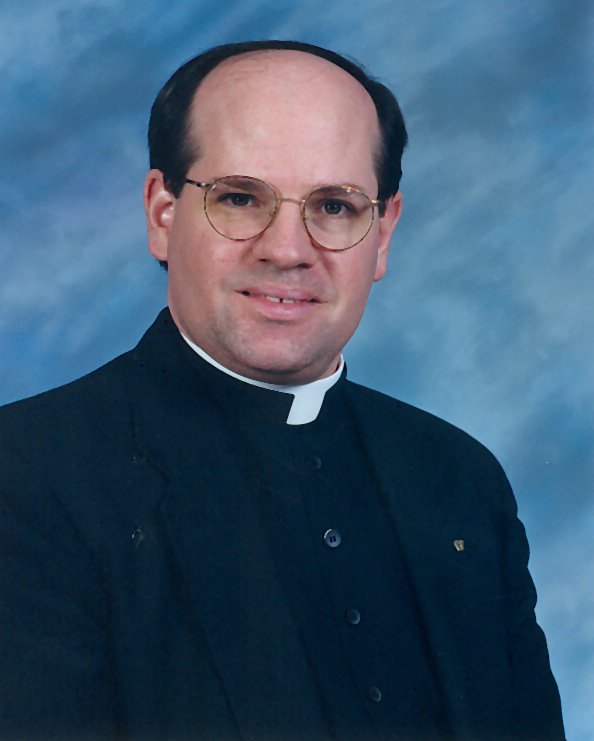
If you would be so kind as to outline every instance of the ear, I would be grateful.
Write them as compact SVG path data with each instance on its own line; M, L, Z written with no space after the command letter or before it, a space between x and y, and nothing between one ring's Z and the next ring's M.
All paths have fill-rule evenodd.
M387 260L390 246L390 242L392 235L400 217L402 205L402 196L399 191L394 195L389 197L386 201L386 208L384 216L379 218L379 239L377 260L374 280L377 281L384 277L387 269Z
M168 249L169 239L174 218L176 199L165 186L162 171L155 169L151 169L146 176L144 187L144 204L146 219L149 252L158 260L168 262Z

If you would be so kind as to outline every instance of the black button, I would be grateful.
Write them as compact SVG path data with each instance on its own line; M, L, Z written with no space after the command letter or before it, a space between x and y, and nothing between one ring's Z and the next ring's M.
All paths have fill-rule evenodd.
M368 690L368 697L372 702L379 703L382 698L382 694L380 690L376 686L371 686Z
M355 626L359 624L361 620L361 614L357 609L353 608L346 609L345 616L346 622L351 625Z
M322 466L321 458L317 455L311 455L306 458L305 462L307 467L312 470L320 470Z
M323 538L326 545L331 548L337 548L341 543L341 536L338 530L334 529L328 529L324 534Z

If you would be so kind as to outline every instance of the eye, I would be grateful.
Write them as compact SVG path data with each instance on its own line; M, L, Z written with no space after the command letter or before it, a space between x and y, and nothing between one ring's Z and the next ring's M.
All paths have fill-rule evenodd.
M252 195L247 193L233 192L222 194L219 198L219 202L236 207L246 207L251 205L255 205L255 197Z
M323 204L323 209L325 214L330 215L340 215L346 210L348 210L348 206L344 203L337 200L326 200Z
M335 221L352 220L358 218L368 201L366 196L356 191L340 186L328 186L314 191L308 198L306 202L306 212L312 218L323 219L327 222Z

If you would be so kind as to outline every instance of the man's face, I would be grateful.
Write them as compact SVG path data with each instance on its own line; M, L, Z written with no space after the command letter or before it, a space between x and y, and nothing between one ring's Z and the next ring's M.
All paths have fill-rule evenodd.
M164 188L159 171L152 170L146 179L145 194L150 249L154 256L169 263L169 307L179 330L225 367L247 377L280 384L305 383L331 374L336 369L341 351L360 321L371 285L385 274L389 240L399 214L400 198L390 199L386 216L380 219L376 211L373 227L364 240L348 251L335 252L313 245L303 226L298 205L285 201L271 226L265 232L247 241L231 241L215 232L204 214L202 190L186 184L177 200ZM186 176L205 183L227 175L249 175L269 182L285 197L301 199L321 185L355 184L371 198L378 196L373 157L378 143L378 125L374 104L362 86L347 73L323 59L302 52L276 51L241 56L224 62L206 77L197 93L191 112L191 134L200 151Z

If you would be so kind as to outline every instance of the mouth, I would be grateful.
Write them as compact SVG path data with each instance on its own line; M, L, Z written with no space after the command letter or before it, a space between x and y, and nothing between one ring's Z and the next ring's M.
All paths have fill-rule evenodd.
M269 294L248 290L244 290L239 292L245 296L258 297L256 298L264 299L273 303L291 304L308 303L321 303L319 299L315 297L307 295L295 296Z

